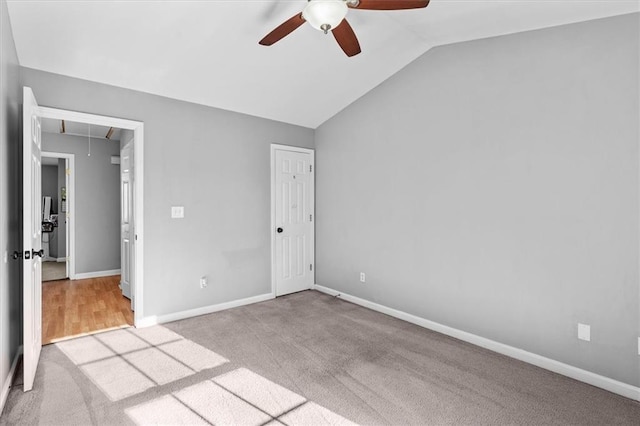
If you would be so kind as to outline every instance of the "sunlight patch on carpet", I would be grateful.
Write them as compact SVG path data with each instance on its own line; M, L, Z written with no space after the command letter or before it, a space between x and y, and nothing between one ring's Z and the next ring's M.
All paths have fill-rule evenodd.
M226 358L179 335L161 326L155 326L142 329L122 329L62 342L56 344L68 358L82 370L87 377L113 401L120 400L145 391L159 385L164 385L190 376L207 369L214 368L229 362Z
M214 382L236 395L254 405L267 413L273 417L277 417L285 412L290 410L305 402L305 398L259 375L245 368L241 368L214 378Z
M270 420L270 416L254 407L236 396L210 381L206 381L173 393L175 397L208 421L216 425L235 425L258 426L263 424Z
M184 337L162 326L151 326L153 327L139 328L134 328L130 330L131 333L152 345L159 345L170 342L178 340L184 339Z
M114 356L114 352L93 336L87 336L85 337L79 338L58 343L56 345L75 365L80 365L113 357Z
M180 340L160 345L157 348L179 360L187 366L197 372L207 369L215 368L230 361L227 359L187 339Z
M114 352L120 354L151 347L149 343L137 337L131 332L127 332L123 333L118 331L103 333L95 335L95 338L111 349Z
M155 383L135 368L121 358L117 357L112 357L107 359L87 364L80 367L84 374L92 380L105 394L110 399L114 401L129 397L145 391L155 386Z
M194 371L156 348L150 348L129 353L121 356L127 361L157 384L162 385L176 381L192 375Z
M145 403L124 410L134 422L140 425L155 424L197 424L204 419L208 423L215 425L237 425L250 426L269 425L273 426L286 425L306 425L355 426L356 424L341 416L247 369L241 368L205 381L198 383ZM161 415L168 410L172 410L171 415ZM197 415L198 422L194 421L193 415Z
M155 400L126 409L125 413L131 418L133 422L139 425L207 425L207 422L187 407L170 395L166 395Z
M181 424L276 425L316 425L349 426L355 424L341 416L270 380L245 368L239 368L162 396L155 391L148 392L148 396L157 397L124 410L133 422L140 425L153 424L177 425ZM215 368L229 362L226 358L161 326L140 329L121 329L57 343L57 347L112 401L118 401L188 377L204 370Z

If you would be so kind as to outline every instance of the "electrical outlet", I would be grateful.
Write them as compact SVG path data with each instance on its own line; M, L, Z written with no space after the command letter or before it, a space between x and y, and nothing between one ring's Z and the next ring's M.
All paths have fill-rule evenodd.
M200 278L200 288L203 289L207 287L208 283L207 277L205 276L204 276Z
M360 275L360 282L364 283L365 281L366 283L366 277L364 272L361 272Z
M184 207L182 206L172 206L171 209L171 218L184 218Z
M578 323L578 338L581 340L590 341L590 325L589 325Z

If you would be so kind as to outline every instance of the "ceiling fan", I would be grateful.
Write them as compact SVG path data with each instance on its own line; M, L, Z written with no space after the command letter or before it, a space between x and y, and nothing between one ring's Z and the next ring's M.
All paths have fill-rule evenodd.
M398 10L424 8L428 5L430 0L308 0L308 3L302 12L292 17L265 36L258 44L269 46L285 37L306 22L316 29L322 31L326 34L331 31L340 46L347 56L351 57L359 54L361 50L357 37L345 17L349 9L374 10Z

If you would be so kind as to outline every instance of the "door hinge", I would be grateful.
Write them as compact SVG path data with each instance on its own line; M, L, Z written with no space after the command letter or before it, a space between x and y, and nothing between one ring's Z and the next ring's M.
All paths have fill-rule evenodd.
M311 213L310 215L310 221L314 220L313 219L313 215Z
M313 165L310 165L310 172L314 171L313 170Z
M313 265L311 263L310 265L310 271L314 270L313 269Z
M68 168L66 170L65 168L66 175L69 176L71 175L71 170L72 169Z

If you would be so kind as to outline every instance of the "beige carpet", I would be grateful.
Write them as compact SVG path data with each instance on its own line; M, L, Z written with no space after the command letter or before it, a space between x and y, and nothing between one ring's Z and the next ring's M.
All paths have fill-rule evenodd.
M118 330L44 347L33 391L25 394L19 385L11 389L0 424L122 424L332 425L356 423L364 425L456 425L586 425L639 424L640 404L617 395L314 291L307 291L273 300L150 328Z
M66 269L66 262L52 262L48 261L42 263L42 281L50 281L66 279L67 278Z

